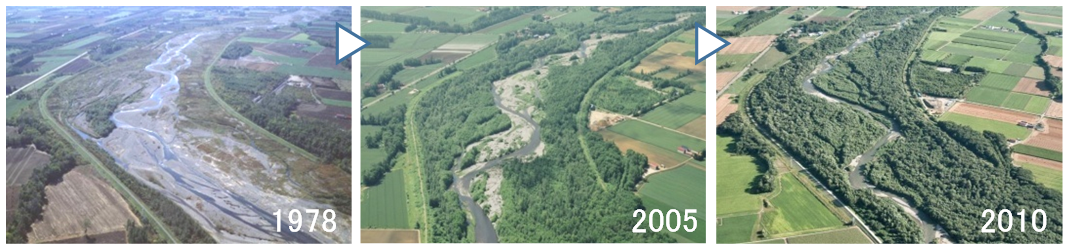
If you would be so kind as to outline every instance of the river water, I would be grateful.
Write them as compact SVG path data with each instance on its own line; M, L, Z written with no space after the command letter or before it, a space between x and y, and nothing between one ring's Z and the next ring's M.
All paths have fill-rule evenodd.
M180 129L179 122L187 118L180 115L177 101L181 87L178 73L190 66L191 62L184 50L193 45L203 34L180 35L165 44L165 52L143 69L155 76L149 83L161 82L144 100L124 105L109 118L118 127L107 137L94 140L97 144L111 155L118 164L146 184L155 188L184 209L221 243L260 242L330 243L345 242L352 232L345 226L338 226L340 236L327 236L319 229L314 232L307 232L313 217L302 217L304 226L296 233L286 228L288 219L283 217L281 233L275 230L275 211L281 209L284 213L293 208L327 209L331 206L289 196L252 184L251 175L256 173L242 172L241 164L257 165L265 168L252 170L271 172L280 165L270 161L267 155L252 145L244 144L228 136L194 128ZM232 160L224 161L202 152L199 147L206 144L213 149L234 155ZM293 189L293 182L281 180L283 189ZM91 139L76 129L85 139ZM224 167L238 169L225 171Z
M870 189L876 196L890 199L896 204L904 209L921 228L922 235L924 242L930 242L936 240L940 229L931 218L911 205L907 200L896 194L880 190L869 184L867 179L862 173L864 166L873 160L878 149L901 135L895 123L892 127L882 127L887 130L886 135L882 136L873 143L872 147L856 157L850 164L851 169L848 175L850 186L855 189ZM838 99L819 90L813 83L813 79L822 74L829 72L833 69L832 61L851 52L865 42L878 37L881 31L873 31L865 34L841 52L825 57L813 72L804 79L802 87L806 93L822 98L833 103L843 103L870 115L883 115L874 112L862 106ZM898 25L905 23L906 19Z

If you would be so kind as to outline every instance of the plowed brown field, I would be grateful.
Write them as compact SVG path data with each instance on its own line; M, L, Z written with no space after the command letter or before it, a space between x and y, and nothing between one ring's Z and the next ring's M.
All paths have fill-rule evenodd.
M722 49L719 53L724 54L744 54L759 53L769 46L775 40L776 36L774 35L769 35L765 36L736 37L727 38L725 39L732 44Z
M1024 141L1024 144L1035 146L1056 151L1062 151L1062 129L1063 121L1051 119L1045 119L1045 131L1036 133L1031 137Z
M979 105L968 103L958 103L948 111L962 114L989 119L999 121L1012 123L1014 124L1022 120L1033 123L1038 121L1038 116L1021 112L998 108Z
M716 75L716 88L717 92L721 90L727 86L731 80L739 74L739 72L717 72Z
M1012 157L1014 161L1018 161L1033 164L1044 167L1061 170L1063 166L1061 162L1046 159L1018 153L1012 153Z
M1039 80L1023 77L1019 81L1015 87L1014 87L1013 91L1017 92L1026 93L1044 96L1049 96L1050 92L1043 86L1040 86Z
M724 122L727 117L738 110L738 104L732 103L730 99L733 95L729 94L725 94L718 99L717 100L717 110L716 114L717 120L717 126Z

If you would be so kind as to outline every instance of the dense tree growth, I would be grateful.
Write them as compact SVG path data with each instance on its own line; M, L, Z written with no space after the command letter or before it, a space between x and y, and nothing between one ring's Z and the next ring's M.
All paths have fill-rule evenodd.
M908 82L912 88L921 93L937 97L958 98L962 97L965 90L972 86L982 78L984 74L982 73L941 72L934 67L915 59L910 67L908 74L909 79Z
M335 124L321 119L292 115L299 103L298 97L290 91L281 91L276 93L271 91L276 85L284 83L285 75L272 72L258 72L246 69L214 67L212 76L222 85L218 89L220 97L243 116L272 133L298 146L319 157L325 162L336 164L349 173L351 165L351 148L352 142L348 131L340 128Z
M371 115L364 115L361 119L361 125L369 125L384 126L381 130L364 137L364 144L371 148L382 148L386 153L385 160L379 162L371 165L361 165L361 170L362 184L368 186L373 186L379 184L386 173L390 171L398 154L405 152L404 142L405 140L404 119L407 108L403 105L397 107L393 107L383 113Z
M887 200L876 197L867 191L850 189L841 169L860 150L851 150L841 154L819 150L830 144L846 142L845 147L865 148L881 131L867 119L849 120L842 117L863 115L841 105L833 105L814 97L801 94L795 85L824 55L835 52L868 30L904 24L896 29L886 30L877 38L864 44L852 53L842 56L834 63L836 68L825 81L847 81L851 88L827 87L828 92L875 111L875 115L888 117L903 136L880 149L875 160L866 167L864 173L878 188L898 194L945 229L953 241L969 243L1060 243L1062 220L1061 195L1030 180L1030 174L1011 165L1003 137L990 133L980 134L957 125L936 122L927 116L908 88L905 75L919 44L934 20L959 13L964 8L940 7L932 11L902 7L872 7L841 34L822 39L813 46L802 51L792 64L782 67L754 89L749 105L754 120L804 165L809 165L815 175L857 212L885 243L919 242L916 225ZM983 209L1042 208L1049 216L1049 225L1044 233L1014 231L992 234L978 232L985 220L978 218ZM849 125L834 134L811 134L813 130L838 124ZM835 116L809 117L811 112L829 109L843 109L848 111ZM864 140L850 140L857 137L869 138ZM831 86L842 82L826 82ZM858 132L871 135L850 135Z
M578 101L597 80L624 64L633 66L636 56L681 27L669 26L646 34L601 42L597 51L613 51L609 53L596 53L582 62L566 67L552 67L545 78L549 82L541 91L543 97L538 110L546 115L540 122L543 142L548 144L544 155L530 162L509 160L502 163L505 179L501 191L505 202L503 216L496 222L501 242L620 242L669 241L665 234L633 234L626 229L633 226L631 212L642 205L632 191L646 161L638 154L622 154L614 145L595 136L589 138L591 154L597 154L597 168L591 168L576 138L589 135L576 124L576 113L583 111ZM427 226L432 242L460 242L469 240L469 226L455 192L448 190L454 178L451 170L456 168L464 148L486 136L510 128L511 123L493 103L491 83L530 67L532 61L548 55L576 51L580 46L580 41L599 29L592 26L568 25L573 32L523 45L505 39L497 46L498 60L465 71L462 75L442 83L450 87L441 87L425 92L415 108L412 123L417 133L431 221ZM561 183L570 186L566 189L557 188ZM642 7L629 11L643 11Z
M774 7L770 10L762 11L750 11L746 13L744 18L740 20L733 25L733 29L729 30L716 30L720 36L738 36L761 23L775 16L780 12L786 9L788 7Z
M238 59L244 56L248 55L252 53L252 48L250 44L239 42L235 42L237 43L233 43L226 47L221 56L222 58L229 59Z
M1052 66L1042 58L1043 55L1048 53L1050 47L1048 37L1029 27L1027 23L1019 19L1019 13L1012 11L1013 16L1009 21L1017 25L1020 30L1039 39L1042 50L1040 53L1035 56L1035 63L1044 69L1044 79L1042 82L1048 85L1050 89L1052 98L1057 99L1062 99L1062 79L1053 75L1052 72L1057 69ZM1059 33L1049 34L1059 36ZM1055 45L1060 47L1060 44Z

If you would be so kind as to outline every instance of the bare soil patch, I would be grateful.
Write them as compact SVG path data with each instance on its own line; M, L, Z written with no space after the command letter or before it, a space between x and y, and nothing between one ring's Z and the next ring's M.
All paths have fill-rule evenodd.
M1061 162L1046 159L1018 153L1012 153L1012 157L1014 161L1024 162L1036 165L1053 169L1062 170L1063 167Z
M6 186L19 186L27 182L32 175L33 171L37 169L43 168L48 165L50 158L48 154L38 150L32 144L30 147L22 148L6 148Z
M703 115L698 118L678 128L678 131L696 136L703 138L706 138L706 115Z
M613 142L620 150L620 151L625 153L628 149L646 155L649 161L669 167L677 165L684 161L672 157L670 153L678 154L677 152L667 151L653 145L607 130L598 131L605 140Z
M1014 87L1013 91L1017 92L1033 94L1043 96L1049 96L1050 92L1048 88L1045 84L1036 79L1026 78L1028 77L1022 77L1019 81L1015 87Z
M1038 122L1038 116L1032 114L1004 109L980 105L968 103L959 103L950 108L949 112L953 112L961 114L1015 124L1020 121L1026 121L1032 123Z
M1025 20L1023 20L1025 23L1051 27L1062 28L1062 25L1060 24L1049 23L1033 21Z
M360 243L419 243L419 231L417 230L382 229L360 229Z
M589 122L590 130L597 131L605 127L611 126L624 119L625 119L625 116L620 114L595 110L590 112Z
M990 6L982 6L976 8L961 16L961 18L977 20L986 20L1000 12L1004 7Z
M121 195L96 175L90 166L78 166L63 176L62 181L56 185L46 186L45 192L48 203L44 208L42 219L32 225L32 232L26 236L31 243L36 243L76 238L89 234L99 234L125 230L126 221L140 222L134 215Z
M351 101L351 97L352 97L351 93L343 91L337 90L328 89L320 88L315 88L316 93L320 96L324 98L339 100Z
M80 72L84 70L92 65L90 61L84 57L74 61L60 69L55 72L61 74L72 74Z
M678 55L682 55L688 51L693 51L695 47L693 45L679 42L669 42L658 48L658 50L666 53Z
M352 123L351 116L352 118L352 113L351 108L325 105L313 103L303 103L298 105L296 113L301 116L315 118L331 122L338 124L342 128L347 130L351 129Z
M718 99L717 100L717 110L716 114L717 118L717 126L723 123L728 116L738 110L738 105L732 102L730 98L734 95L731 94L725 94Z
M441 61L446 64L454 62L468 55L472 52L464 50L435 50L431 52L423 55L418 59L425 61L431 58Z
M1043 131L1034 133L1030 138L1026 139L1023 143L1024 144L1057 151L1062 151L1062 130L1063 122L1060 120L1050 119L1046 119L1042 122L1046 125Z
M1062 118L1063 112L1063 103L1058 101L1053 101L1046 111L1045 116L1047 117Z
M1043 58L1048 64L1054 67L1062 68L1063 63L1063 59L1061 56L1049 55L1044 55Z
M717 72L716 75L716 90L717 92L721 90L727 86L730 82L733 79L741 72Z
M727 41L732 44L722 49L719 53L724 54L744 54L759 53L769 46L775 40L776 36L774 35L768 35L764 36L758 36L736 37L727 38Z
M758 6L717 6L716 9L718 11L747 11L755 8Z

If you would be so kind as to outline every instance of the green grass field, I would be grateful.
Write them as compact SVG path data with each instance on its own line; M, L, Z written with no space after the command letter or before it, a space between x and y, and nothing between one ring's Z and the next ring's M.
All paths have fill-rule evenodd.
M393 79L403 83L404 84L408 84L436 70L445 66L445 63L437 63L435 64L425 65L417 67L405 69L399 72L394 75Z
M1003 57L1008 51L1007 50L1003 50L985 47L971 45L955 43L950 43L942 48L940 51L949 52L949 53L965 55L976 57L982 57L994 59Z
M642 119L674 129L678 128L701 116L706 114L705 106L706 98L706 94L701 92L694 92L664 105L658 107L643 116Z
M360 202L361 208L360 228L391 228L404 229L409 228L406 209L407 201L405 196L403 171L395 171L386 174L384 180L380 185L369 188L364 192Z
M685 209L697 209L697 214L690 214L698 219L697 231L687 232L681 228L676 233L691 241L701 243L705 242L705 232L701 228L705 227L706 214L705 201L706 172L693 166L685 165L677 168L650 176L647 182L638 192L646 206L646 211L650 212L654 209L659 209L666 214L667 210L676 209L683 213ZM684 221L684 225L689 223Z
M1052 100L1046 97L1035 96L1031 96L1030 100L1023 110L1026 112L1037 114L1043 114L1049 106Z
M507 21L502 22L496 25L491 26L476 32L481 33L495 35L499 35L516 31L527 27L534 22L531 18L521 18L517 20L514 19Z
M1018 93L1014 92L1010 92L1008 96L1001 106L1007 108L1018 110L1024 110L1027 106L1031 99L1031 95Z
M705 142L700 140L645 123L633 120L628 120L608 128L613 132L663 148L670 151L676 151L676 148L683 145L688 147L692 150L700 151L705 149Z
M332 99L322 98L321 101L323 104L327 105L343 107L351 107L352 104L351 101L338 100Z
M849 15L853 10L853 9L844 8L836 7L827 7L816 16L823 17L843 18Z
M1021 162L1016 162L1024 168L1030 170L1032 173L1034 181L1059 192L1063 192L1062 184L1063 172L1060 170L1050 168Z
M992 48L1006 50L1011 50L1015 48L1015 44L981 39L969 37L960 37L952 41L955 43L959 43L979 46Z
M434 6L415 9L404 13L406 15L429 18L431 20L437 22L445 22L450 24L469 25L476 19L481 16L486 15L487 12L479 12L476 7L443 6Z
M756 212L760 210L761 206L761 199L759 195L749 194L746 190L751 182L757 177L761 175L761 167L757 165L756 159L747 155L733 155L727 152L728 145L734 142L734 138L721 136L716 135L716 140L716 196L717 200L716 215L725 215L741 213Z
M1026 35L1022 33L1011 33L998 31L979 29L974 29L972 30L961 35L961 36L966 37L976 38L986 40L1002 42L1006 43L1015 44L1019 43Z
M980 85L992 88L1010 91L1016 86L1021 77L993 73L989 73L982 78L979 83Z
M720 244L733 243L740 243L749 242L752 235L754 226L758 218L757 214L752 214L748 215L723 218L717 226L716 231L717 234L716 243Z
M785 174L780 177L782 192L770 200L775 209L769 212L764 212L764 221L769 234L777 234L822 229L842 226L841 221L821 202L792 174Z
M760 54L757 53L750 54L731 54L727 55L721 54L717 54L717 59L716 64L717 72L733 72L740 71L753 61L756 56ZM734 63L729 66L725 66L729 63Z
M783 33L788 29L797 23L797 21L790 20L790 15L780 13L773 17L772 17L742 34L742 36L751 36L768 35L779 34Z
M97 34L91 35L75 41L73 41L59 48L60 49L77 49L81 47L97 41L111 36L103 32Z
M1019 144L1012 147L1012 149L1014 152L1038 157L1052 160L1062 162L1063 158L1063 154L1060 152L1043 148L1023 144Z
M370 166L381 161L385 160L386 153L383 149L379 148L373 149L369 149L366 144L361 142L360 155L360 164L361 168L370 168ZM361 125L360 131L361 133L359 137L362 141L363 137L373 134L381 130L383 128L379 126Z
M757 69L764 70L768 70L777 66L779 62L781 62L786 59L789 55L780 51L774 48L767 51L767 52L753 63L753 67Z
M587 8L571 8L575 10L574 12L571 12L564 15L555 19L550 20L550 22L571 23L593 23L594 19L602 15L602 13L594 12Z
M1004 74L1009 75L1022 77L1025 76L1031 67L1029 64L1017 63L1014 62L1008 67L1003 71ZM1031 58L1033 61L1034 57L1032 54ZM1016 54L1014 52L1009 54ZM1008 57L1010 56L1005 56Z
M953 65L959 65L957 66L963 65L969 61L971 60L972 56L955 54L950 54L950 55L946 57L941 62Z
M310 58L301 58L293 57L278 55L267 54L262 52L258 50L254 50L252 54L254 56L259 56L267 59L273 61L285 64L293 65L298 66L303 66L307 64Z
M1009 91L996 89L985 87L973 87L966 92L965 96L968 101L990 105L996 106L1000 106L1005 100L1008 96L1010 92Z
M1008 67L1012 65L1012 62L998 60L985 57L980 57L978 56L973 58L964 65L966 66L979 67L984 69L989 72L994 73L1000 73L1005 71Z
M369 24L365 21L360 23L361 32L365 33L374 34L399 33L404 33L404 29L408 24L387 21L377 20L372 20Z
M497 55L496 49L490 48L486 48L481 50L459 62L455 64L455 67L460 70L467 70L478 66L486 62L496 59Z
M872 242L858 227L851 227L849 228L830 232L787 238L788 243L793 244L872 244Z
M940 120L953 122L971 127L973 129L980 131L985 131L987 130L1003 134L1008 138L1025 138L1029 134L1030 130L1015 124L997 121L966 115L951 112L943 114Z

